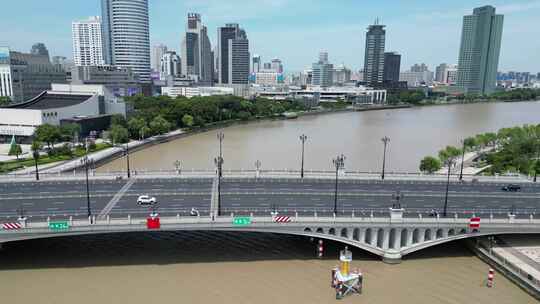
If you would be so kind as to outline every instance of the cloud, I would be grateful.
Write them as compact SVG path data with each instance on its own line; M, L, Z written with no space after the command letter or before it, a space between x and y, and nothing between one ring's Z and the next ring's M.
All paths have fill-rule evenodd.
M529 1L531 2L526 2L509 4L505 5L497 6L497 12L503 14L510 14L524 12L528 12L535 9L540 9L540 1Z

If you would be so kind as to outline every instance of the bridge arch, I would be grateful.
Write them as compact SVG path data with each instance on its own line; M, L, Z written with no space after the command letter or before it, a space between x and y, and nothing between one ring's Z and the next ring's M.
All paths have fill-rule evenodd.
M431 241L432 237L431 232L431 228L430 230L429 228L425 230L424 235L424 241Z
M372 228L367 228L365 232L364 243L366 244L370 244L371 246L372 242Z
M323 234L324 234L324 229L320 227L316 229L316 233Z
M436 230L436 239L439 239L443 237L443 230L444 229L440 228Z
M360 228L354 228L353 230L353 234L352 236L353 240L357 241L361 241L360 238Z
M455 229L454 228L450 228L448 231L448 236L454 236L455 234Z
M460 235L466 234L467 232L468 231L464 228L462 228L459 232Z
M415 228L413 231L412 244L416 244L419 243L420 237L420 232L419 228Z
M409 237L409 233L408 229L404 228L401 231L401 236L400 245L399 243L400 248L406 247L409 245L407 244Z
M345 238L349 238L348 233L348 229L346 228L342 228L340 234L340 236Z
M392 249L396 249L396 247L400 244L396 244L396 235L397 233L395 228L391 228L389 232L389 241L388 248Z
M331 228L328 230L328 234L335 236L336 234L335 228Z
M381 248L385 247L384 246L384 229L382 228L380 228L377 230L376 245L377 243L376 247Z
M311 228L307 227L305 229L304 227L304 232L312 232Z

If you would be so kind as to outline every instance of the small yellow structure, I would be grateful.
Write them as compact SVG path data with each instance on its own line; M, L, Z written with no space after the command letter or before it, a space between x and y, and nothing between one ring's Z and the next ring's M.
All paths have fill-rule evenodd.
M362 290L362 285L363 277L361 272L358 268L351 272L352 253L346 246L345 249L340 252L340 264L339 268L335 267L332 271L332 286L336 292L336 299L341 299L350 294L356 293L360 294Z

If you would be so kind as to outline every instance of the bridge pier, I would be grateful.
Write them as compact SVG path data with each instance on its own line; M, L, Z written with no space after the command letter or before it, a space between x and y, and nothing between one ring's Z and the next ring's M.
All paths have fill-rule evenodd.
M400 264L402 260L402 256L400 250L392 249L385 251L384 255L383 256L382 261L387 264Z

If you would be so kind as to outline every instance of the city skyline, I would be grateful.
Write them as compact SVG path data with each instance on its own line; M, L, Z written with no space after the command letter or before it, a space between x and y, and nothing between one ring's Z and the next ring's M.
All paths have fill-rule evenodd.
M278 0L274 1L266 0L256 4L244 5L239 1L233 1L226 6L214 0L196 1L177 2L170 1L150 1L150 29L151 45L162 43L179 53L182 33L185 29L185 16L190 12L199 12L205 21L212 46L217 43L216 28L226 23L240 23L250 34L250 52L266 58L278 57L282 59L287 72L303 70L311 64L310 58L316 57L320 50L328 50L336 64L343 63L355 71L363 68L365 38L363 34L366 27L379 17L387 29L387 50L394 50L402 54L402 66L406 67L418 62L426 62L433 71L437 65L444 62L454 64L458 61L462 16L470 13L472 8L485 5L483 1L443 3L424 3L417 1L402 5L383 1L376 4L363 4L362 9L351 1L344 1L338 8L322 2L309 6L303 6L301 1ZM71 22L100 14L100 1L58 1L59 14L54 20L38 14L45 5L36 0L23 0L16 3L6 3L6 11L23 6L37 8L30 11L29 21L22 25L17 15L3 16L3 26L13 29L1 37L0 43L18 51L27 51L34 42L45 42L52 56L60 55L72 58L70 27ZM534 21L534 17L540 12L540 1L520 1L510 5L500 0L489 3L497 8L497 12L506 16L503 34L499 71L540 71L540 62L533 60L540 49L540 41L529 38L538 30L527 25L527 20ZM324 13L329 16L324 23L316 22L314 16ZM516 50L516 43L525 46ZM426 49L426 41L432 42ZM272 22L272 28L268 27L268 22ZM321 33L326 39L320 40Z

